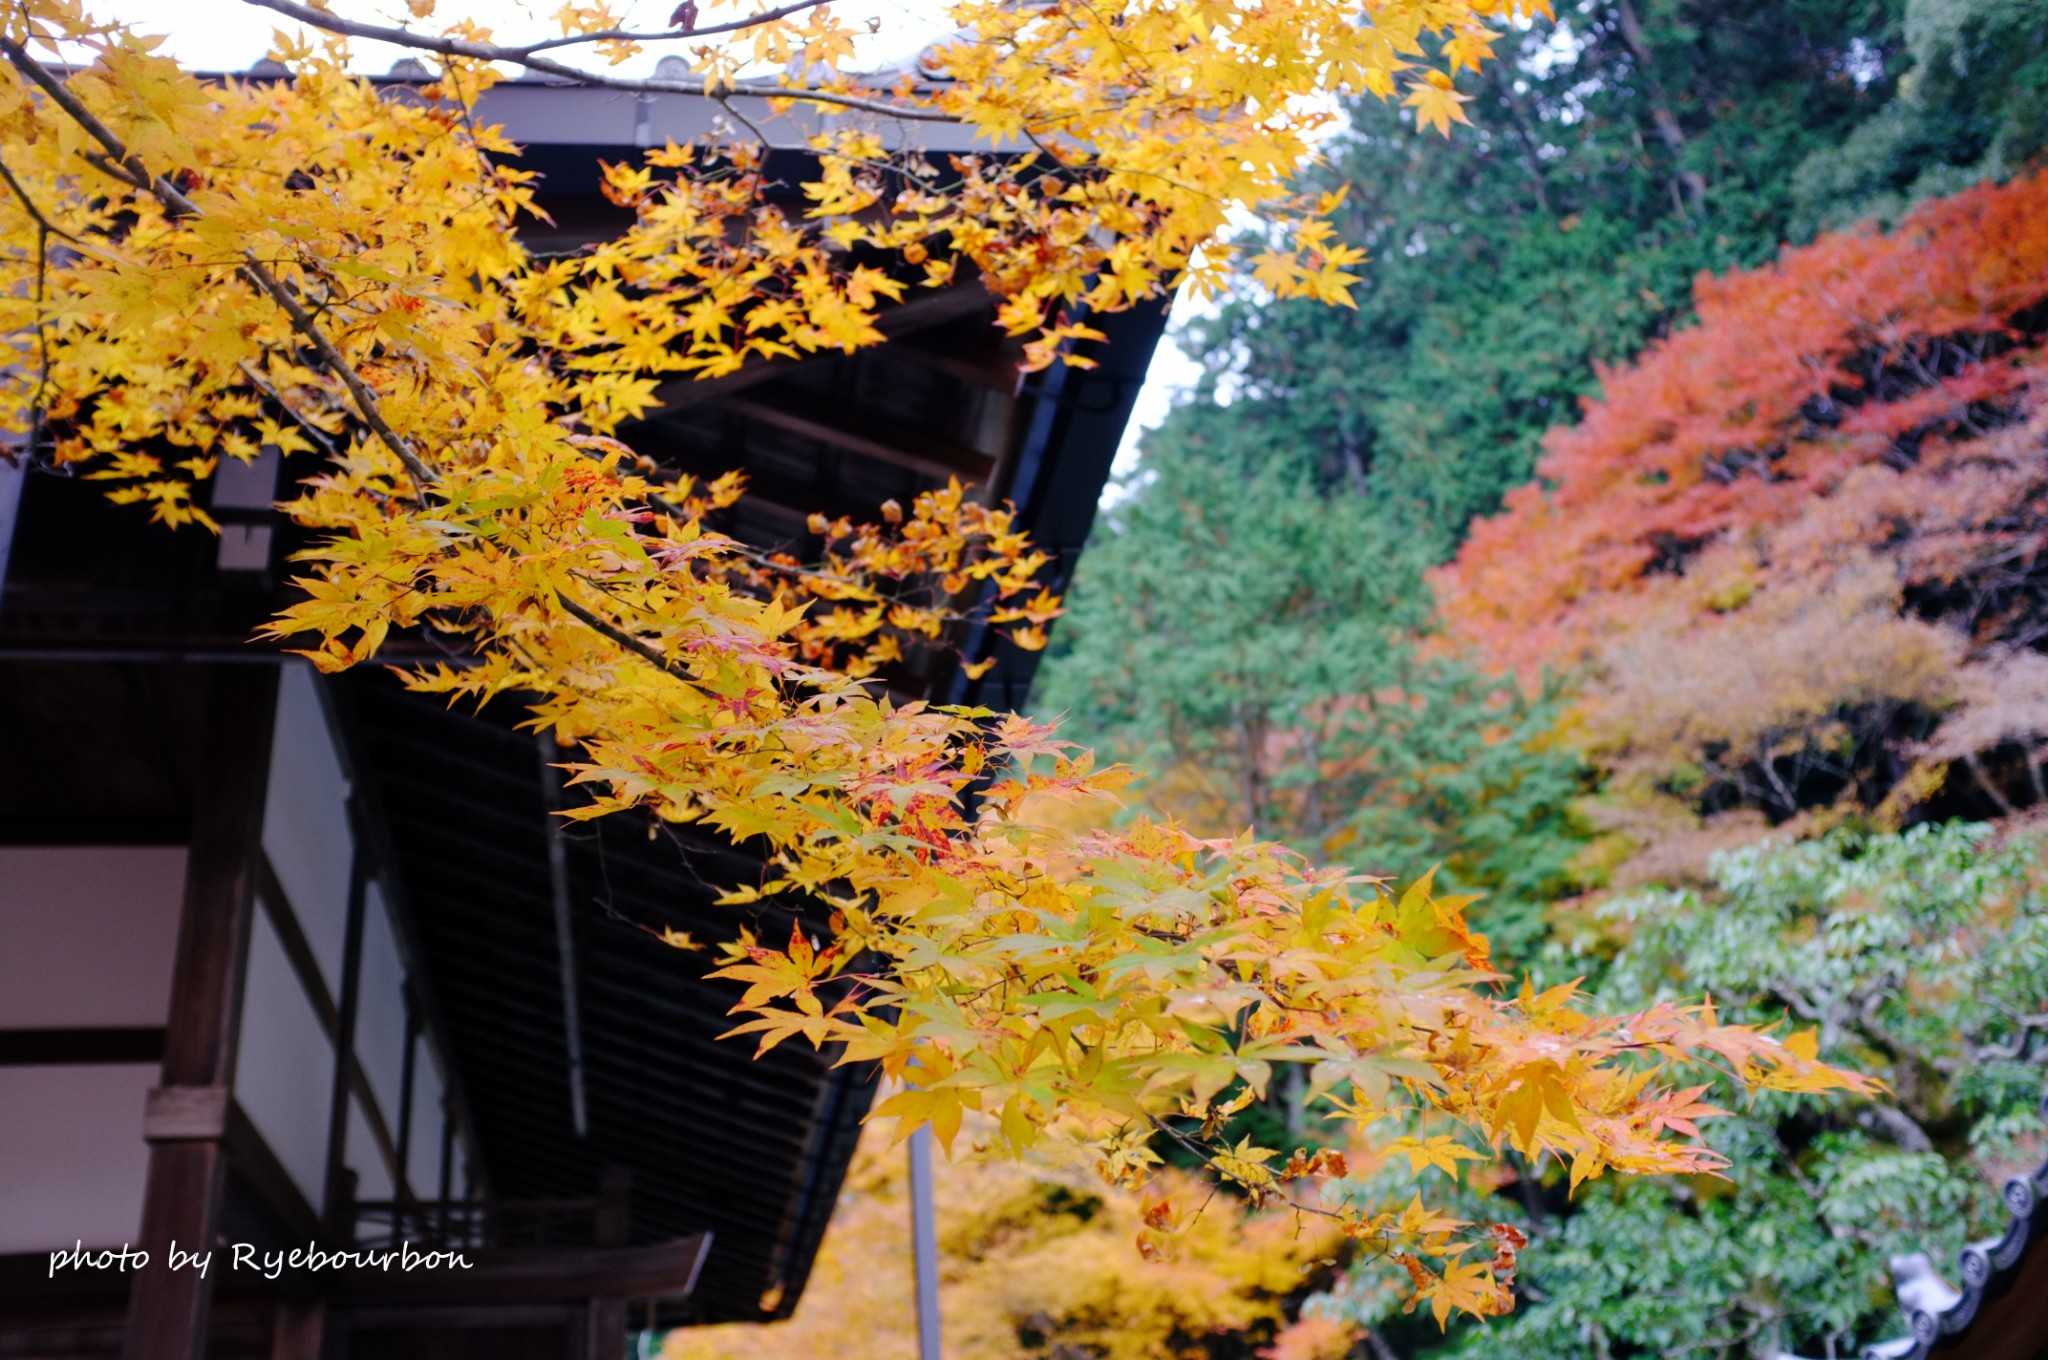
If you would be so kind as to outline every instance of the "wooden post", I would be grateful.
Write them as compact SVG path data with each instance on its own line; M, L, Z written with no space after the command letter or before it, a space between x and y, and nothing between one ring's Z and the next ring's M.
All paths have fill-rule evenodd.
M585 1332L580 1349L585 1360L624 1360L626 1349L626 1301L622 1299L593 1299L584 1310Z
M317 1301L288 1301L278 1303L273 1320L272 1346L270 1360L319 1360L324 1346L326 1315L324 1303Z
M921 1360L943 1360L938 1290L938 1268L931 1152L932 1135L929 1126L917 1129L907 1140L911 1197L915 1304L918 1327L918 1353Z
M630 1167L615 1165L606 1168L601 1175L599 1193L593 1226L593 1244L600 1247L623 1246L628 1244L630 1236L631 1184L632 1172Z
M232 1084L268 772L278 676L271 665L220 666L209 676L202 762L194 788L195 803L160 1088L153 1093L144 1135L151 1142L140 1239L151 1263L134 1276L122 1349L123 1360L202 1360L213 1284L219 1270L168 1269L169 1247L205 1253L215 1246L225 1172L225 1114Z
M606 1168L601 1175L599 1193L593 1223L593 1245L600 1247L624 1247L630 1238L631 1168L617 1165ZM594 1298L588 1302L584 1317L586 1333L583 1348L586 1360L623 1360L627 1324L627 1301L623 1298Z
M450 1209L453 1160L454 1122L449 1104L444 1100L441 1112L442 1124L438 1179L438 1225L434 1240L438 1246L450 1245Z

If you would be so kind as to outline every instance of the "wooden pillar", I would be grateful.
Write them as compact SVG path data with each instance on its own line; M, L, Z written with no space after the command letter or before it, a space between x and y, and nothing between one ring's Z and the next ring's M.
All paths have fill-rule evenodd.
M631 1168L611 1166L602 1173L593 1226L593 1244L598 1247L618 1247L626 1245L630 1239ZM622 1298L599 1298L588 1301L583 1317L585 1333L581 1350L586 1360L624 1360L628 1302Z
M214 1248L225 1175L225 1137L256 879L278 677L274 666L250 664L218 667L209 675L202 760L194 786L195 803L160 1088L152 1092L144 1130L151 1147L140 1237L151 1263L134 1275L122 1352L123 1360L202 1360L212 1289L221 1262L206 1272L168 1268L169 1247L205 1253Z
M286 1301L278 1304L274 1317L270 1360L320 1360L324 1345L326 1314L324 1303L317 1301Z
M584 1360L626 1360L626 1301L622 1299L599 1299L591 1301L583 1311L584 1333L579 1350Z
M918 1323L918 1351L920 1360L943 1360L939 1303L938 1255L936 1237L931 1148L933 1136L929 1126L917 1129L907 1140L911 1197L915 1304Z

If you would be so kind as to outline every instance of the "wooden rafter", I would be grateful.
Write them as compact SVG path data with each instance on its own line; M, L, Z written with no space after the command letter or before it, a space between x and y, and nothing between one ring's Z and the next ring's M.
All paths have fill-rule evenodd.
M842 416L829 422L804 413L749 398L730 398L722 409L748 419L928 476L942 479L956 477L969 484L979 484L986 479L996 462L992 456L963 443L930 434L906 424L890 430L873 417Z

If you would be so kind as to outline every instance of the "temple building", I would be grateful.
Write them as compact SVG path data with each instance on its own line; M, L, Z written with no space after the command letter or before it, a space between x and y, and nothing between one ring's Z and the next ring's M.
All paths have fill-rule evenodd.
M369 1360L622 1356L632 1334L691 1323L784 1318L797 1306L873 1090L870 1073L791 1044L756 1061L750 1043L717 1041L738 992L657 938L668 927L708 940L790 927L789 909L714 907L719 887L757 873L746 853L714 838L618 818L564 827L558 751L519 728L516 701L471 714L407 692L381 667L328 679L251 635L290 595L286 557L304 538L271 505L312 463L271 454L211 483L220 536L161 530L90 482L0 466L0 1088L0 1359ZM629 442L677 471L746 471L753 491L718 527L755 545L805 553L811 513L862 515L955 478L1018 509L1020 524L1071 573L1165 317L1160 308L1101 318L1100 368L1022 374L986 291L974 282L918 294L883 317L887 343L862 352L759 364L717 381L673 383ZM714 112L701 100L507 82L482 105L546 176L535 244L556 249L602 238L624 219L598 192L598 163L703 132ZM896 694L1013 708L1023 702L1037 657L967 628L883 677ZM391 660L435 655L421 639L393 639ZM777 154L802 170L795 128ZM960 656L997 663L970 681Z

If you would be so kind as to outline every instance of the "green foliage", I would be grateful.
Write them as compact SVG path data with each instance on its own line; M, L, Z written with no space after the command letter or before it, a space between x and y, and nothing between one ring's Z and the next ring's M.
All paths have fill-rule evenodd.
M1784 240L1804 208L1792 191L1793 172L1810 157L1839 143L1891 101L1902 44L1897 0L1638 0L1634 8L1650 63L1638 62L1615 0L1560 6L1559 23L1511 38L1465 108L1473 123L1443 145L1390 110L1359 106L1332 152L1327 178L1354 186L1340 222L1347 240L1372 252L1356 313L1247 302L1225 309L1195 340L1231 405L1210 416L1250 452L1306 468L1324 485L1369 492L1441 557L1454 547L1466 523L1531 474L1541 432L1575 417L1578 399L1594 389L1594 364L1621 362L1684 314L1695 274L1761 262ZM1680 141L1675 155L1658 133L1659 112L1668 113ZM1696 175L1704 196L1694 204L1685 177Z
M1899 1330L1887 1258L1922 1250L1944 1271L1963 1242L1996 1226L1995 1182L2043 1151L2038 1105L2048 1060L2048 929L2037 839L1960 825L1751 847L1716 857L1707 884L1564 906L1591 774L1553 744L1567 696L1515 694L1447 652L1434 634L1421 577L1533 470L1542 432L1574 420L1598 373L1686 319L1694 276L1765 262L1784 242L2021 168L2048 140L2048 9L2034 0L1634 0L1635 41L1619 0L1560 5L1560 25L1507 37L1447 147L1390 109L1355 108L1324 173L1353 186L1338 219L1345 239L1372 251L1356 312L1245 300L1192 325L1183 341L1207 370L1194 398L1151 438L1128 496L1106 515L1056 639L1044 700L1099 746L1165 771L1147 795L1214 832L1256 822L1313 853L1402 874L1441 860L1453 884L1492 892L1475 914L1510 961L1532 961L1551 983L1589 974L1608 1007L1710 992L1735 1020L1818 1025L1825 1056L1885 1078L1887 1099L1837 1105L1711 1089L1705 1098L1737 1112L1703 1131L1741 1169L1735 1179L1568 1187L1560 1167L1423 1188L1463 1218L1518 1223L1532 1234L1514 1316L1441 1334L1427 1317L1403 1314L1406 1278L1388 1262L1363 1262L1308 1310L1372 1327L1378 1355L1475 1357L1839 1355ZM1373 1205L1407 1199L1415 1178L1406 1160L1356 1157L1351 1193ZM1729 652L1731 685L1749 660Z
M1757 845L1717 857L1710 891L1646 891L1608 903L1578 951L1554 944L1545 967L1562 975L1593 972L1604 1003L1623 1007L1709 988L1731 1018L1762 1022L1785 1015L1820 1027L1824 1052L1887 1080L1890 1098L1850 1104L1771 1095L1748 1105L1725 1083L1707 1097L1738 1114L1703 1126L1712 1145L1734 1159L1733 1180L1587 1187L1567 1205L1556 1172L1492 1195L1467 1187L1461 1213L1522 1222L1538 1241L1524 1259L1524 1298L1515 1316L1484 1328L1459 1328L1443 1341L1403 1328L1384 1268L1375 1265L1314 1307L1384 1328L1417 1350L1492 1357L1664 1354L1683 1346L1702 1356L1842 1353L1902 1329L1891 1298L1890 1257L1923 1251L1945 1273L1964 1243L1999 1226L1995 1183L2041 1155L2044 1131L2037 1112L2048 1032L2048 910L2036 834L1998 839L1988 826L1960 824L1879 836L1839 832L1813 842Z
M1526 697L1518 688L1424 647L1423 553L1383 512L1359 497L1318 495L1296 471L1240 463L1207 443L1193 421L1176 420L1150 442L1143 481L1111 513L1090 549L1040 700L1103 751L1161 773L1145 789L1152 801L1209 834L1230 834L1251 824L1320 858L1341 857L1364 870L1409 879L1440 863L1443 887L1489 893L1474 914L1505 953L1524 953L1538 933L1537 905L1560 887L1579 841L1568 807L1584 790L1577 759L1546 740L1558 720L1559 696Z
M1802 234L1869 216L1896 216L1918 199L1954 193L1983 178L2003 179L2019 171L2048 147L2048 10L2035 0L1907 0L1902 27L1902 66L1897 95L1839 144L1815 151L1794 175L1795 223Z

